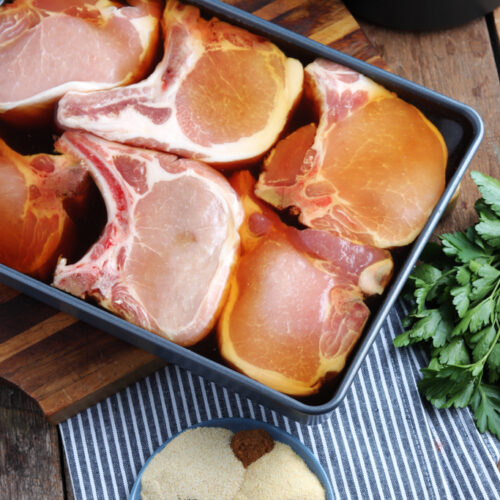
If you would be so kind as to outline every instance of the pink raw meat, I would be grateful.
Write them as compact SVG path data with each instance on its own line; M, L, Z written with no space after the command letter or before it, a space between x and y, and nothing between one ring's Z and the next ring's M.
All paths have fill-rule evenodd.
M163 21L165 36L164 58L146 81L125 88L89 94L69 93L60 101L57 117L59 124L65 128L86 130L110 140L171 152L222 166L231 166L254 160L264 154L273 144L282 130L302 91L303 71L301 63L284 55L279 48L268 41L242 29L214 19L207 21L201 18L198 8L184 5L176 0L170 0L166 6Z
M381 293L391 276L393 265L389 251L351 243L326 232L311 229L301 230L285 225L269 206L257 199L253 193L254 181L249 171L241 171L229 180L241 198L245 213L245 219L240 231L242 242L242 254L231 280L230 292L218 324L218 337L222 355L232 364L249 376L275 389L289 394L304 395L316 392L326 377L341 370L369 315L369 310L363 301L364 294Z
M238 229L242 220L242 207L236 194L223 176L209 167L193 160L179 159L175 156L112 143L81 132L66 132L57 143L58 149L86 161L106 203L108 220L101 236L82 259L73 265L67 265L63 258L55 270L54 285L81 298L92 297L102 306L133 323L152 331L180 345L191 345L205 336L213 325L225 294L226 286L239 246Z
M317 130L313 123L297 130L280 142L266 160L256 188L257 195L281 210L290 206L300 213L300 221L309 227L328 231L354 242L385 248L408 245L422 229L444 189L447 158L446 146L438 130L419 110L371 80L355 71L330 61L319 59L305 67L305 92L317 109L319 116Z
M82 234L76 229L90 205L90 191L91 181L87 170L74 158L69 155L57 155L39 154L23 156L12 149L0 138L0 218L1 222L0 241L0 263L45 281L51 279L52 273L60 256L74 257L80 242L78 236Z
M87 91L105 89L134 82L143 78L149 69L156 50L159 31L160 1L133 0L128 7L119 2L108 0L17 0L12 4L0 8L0 112L6 120L32 124L33 118L40 121L52 119L53 103L66 92L72 90Z

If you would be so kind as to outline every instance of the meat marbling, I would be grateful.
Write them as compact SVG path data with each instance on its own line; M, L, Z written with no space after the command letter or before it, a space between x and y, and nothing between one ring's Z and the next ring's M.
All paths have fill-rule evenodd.
M381 293L392 273L392 259L388 251L350 243L326 232L311 229L301 230L283 224L276 213L253 195L254 181L249 172L239 172L229 180L241 197L245 212L245 220L240 230L242 241L242 255L232 276L229 296L218 323L218 336L221 353L230 363L249 376L279 391L296 395L316 393L326 377L339 372L344 366L347 357L360 335L370 312L363 301L364 294Z
M57 143L58 148L86 161L105 201L108 219L102 235L81 260L68 266L63 258L55 270L54 285L81 298L92 297L102 306L133 323L152 331L180 345L191 345L205 336L213 325L225 294L227 282L239 247L238 229L242 219L242 208L237 195L223 176L204 164L171 155L113 143L82 132L66 132Z
M161 1L132 0L127 7L119 2L108 0L17 0L12 4L0 8L0 116L6 120L25 124L53 120L53 103L66 92L72 90L89 91L109 88L138 81L146 75L150 68L157 46L161 8Z
M0 262L21 272L43 280L49 280L60 255L72 258L78 242L77 231L73 218L80 210L85 208L90 182L87 170L72 156L40 154L25 156L18 154L0 139L0 219L2 223L0 234ZM73 210L69 212L67 202L71 202Z
M181 4L176 0L169 0L165 9L163 20L165 39L164 57L155 70L145 81L124 88L90 94L68 93L59 103L57 120L64 128L83 129L110 140L152 148L202 160L213 165L230 166L252 161L264 154L273 144L284 127L290 113L302 91L303 69L299 61L286 57L273 43L239 28L215 19L208 21L201 18L198 8Z
M292 206L300 211L300 220L309 227L326 230L356 242L386 248L405 245L411 242L421 230L444 189L447 151L439 131L414 107L369 79L350 69L326 60L318 60L305 67L305 92L318 108L319 122L317 130L314 123L299 129L279 143L267 159L256 189L257 195L280 209Z

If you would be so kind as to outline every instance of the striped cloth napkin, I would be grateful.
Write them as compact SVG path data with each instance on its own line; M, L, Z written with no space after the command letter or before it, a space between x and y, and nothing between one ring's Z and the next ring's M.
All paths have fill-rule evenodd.
M214 418L238 416L264 421L286 430L305 444L317 457L331 478L335 497L341 499L401 499L406 498L499 499L500 475L497 465L500 459L500 443L490 434L479 434L469 410L437 410L421 398L416 387L420 369L427 361L425 352L416 348L395 350L391 340L402 331L400 319L404 314L404 305L399 303L391 312L343 402L324 423L312 426L302 425L233 392L175 366L168 366L59 425L76 499L126 499L142 465L158 446L174 434L197 422Z

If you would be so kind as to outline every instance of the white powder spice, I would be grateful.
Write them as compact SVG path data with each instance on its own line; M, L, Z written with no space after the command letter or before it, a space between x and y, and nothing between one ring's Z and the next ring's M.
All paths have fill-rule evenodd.
M225 428L200 427L192 429L188 429L170 442L161 452L154 457L143 474L141 484L141 500L233 500L243 482L245 470L242 464L235 456L230 446L230 441L234 433Z
M325 500L325 492L317 476L310 470L302 459L287 445L276 441L273 449L251 464L246 470L245 478L240 490L234 498L235 500Z

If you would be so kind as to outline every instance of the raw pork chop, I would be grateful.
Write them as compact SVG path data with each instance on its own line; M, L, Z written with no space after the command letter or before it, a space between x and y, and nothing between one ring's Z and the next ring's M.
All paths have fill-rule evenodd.
M0 113L5 119L26 124L51 119L54 102L69 90L86 91L109 88L134 82L143 78L150 67L157 45L161 10L159 0L137 0L129 2L130 6L112 0L17 0L12 4L0 8Z
M19 271L43 280L48 280L61 253L70 258L76 248L77 238L75 227L72 217L77 211L77 207L84 207L90 184L90 180L87 170L80 166L78 161L67 155L58 156L43 154L23 156L15 152L0 139L0 218L1 222L0 241L0 262ZM70 216L67 209L70 200L74 209Z
M304 395L317 392L325 378L339 372L344 366L346 358L360 335L370 312L363 301L362 287L365 293L381 293L392 272L392 259L388 251L350 243L326 232L309 229L303 231L284 225L273 211L253 195L254 181L249 172L238 172L230 181L240 195L245 209L245 220L240 231L242 240L243 254L231 279L230 293L218 325L218 336L221 353L227 361L249 376L275 389L289 394Z
M58 140L57 147L87 162L105 201L108 217L107 223L100 238L80 261L68 266L63 258L55 270L54 285L81 298L92 297L102 306L132 322L181 345L192 345L208 333L215 321L239 245L238 229L242 219L242 208L237 195L223 176L209 167L196 161L179 159L173 155L145 150L109 142L81 132L67 132Z
M164 57L152 75L145 81L125 88L90 94L70 93L61 100L58 111L58 121L63 127L88 130L102 137L124 143L148 147L198 159L214 164L231 164L249 161L262 155L271 147L284 127L290 112L302 90L303 68L297 60L288 58L273 44L244 30L215 19L208 21L201 19L197 8L170 0L164 12L165 49Z
M447 151L439 131L414 107L357 72L325 60L318 60L306 67L306 90L318 108L320 118L317 130L313 124L303 127L279 143L266 162L257 187L257 195L279 208L293 206L300 211L300 220L309 227L326 230L355 242L386 248L405 245L411 242L421 230L444 189Z

